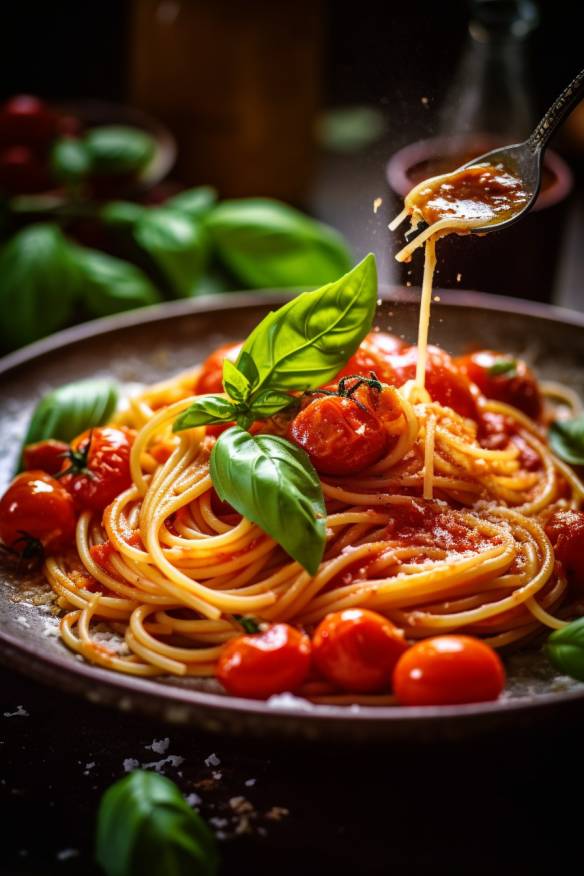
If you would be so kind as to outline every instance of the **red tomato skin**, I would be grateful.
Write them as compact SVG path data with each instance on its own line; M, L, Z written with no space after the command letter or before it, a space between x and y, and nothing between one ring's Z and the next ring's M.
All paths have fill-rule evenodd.
M42 150L46 148L57 133L58 118L51 108L37 97L30 95L16 95L5 102L0 108L0 143L11 145L22 145L29 146Z
M194 391L197 394L221 393L224 391L222 382L223 362L227 359L235 363L244 342L226 343L218 348L204 361L200 372L195 382Z
M0 152L0 189L9 194L29 194L42 191L49 187L50 181L44 166L38 157L28 146L20 146L14 145L6 148Z
M553 546L556 559L560 562L569 581L580 593L584 592L584 511L560 510L553 513L545 525L545 531Z
M489 701L497 699L503 690L505 682L505 672L500 658L495 651L479 639L462 635L443 635L420 641L411 647L399 660L393 673L393 689L399 703L404 706L449 705Z
M376 375L381 382L392 383L393 371L390 364L390 356L406 347L406 343L399 338L386 332L370 332L365 338L359 347L334 380L338 382L342 377L357 375L369 377L372 370Z
M534 420L540 420L543 409L543 403L536 377L523 360L513 359L516 367L512 374L505 374L491 375L490 370L494 364L506 358L503 354L490 350L480 350L466 356L460 357L455 360L460 370L467 375L470 381L476 385L482 394L488 398L506 403L518 409Z
M378 613L364 609L347 609L326 616L316 629L313 638L313 662L317 670L331 683L344 690L356 693L376 693L390 688L393 669L400 657L409 648L402 632L387 619Z
M75 541L75 532L77 519L73 499L58 481L43 471L38 470L25 472L17 476L0 501L0 539L6 546L19 550L26 545L22 541L23 533L40 542L45 550L50 553L62 551Z
M69 449L69 445L64 442L51 439L46 440L27 445L24 450L23 456L24 468L27 470L41 470L49 474L53 475L59 472L63 466L63 462Z
M82 510L101 511L132 484L129 464L131 449L135 432L125 427L98 427L83 433L74 440L71 446L74 451L82 451L90 443L87 460L87 468L91 474L81 472L61 475L60 481L73 497L78 508ZM66 459L60 471L65 472L70 468L71 462Z
M265 632L238 637L228 642L223 648L218 661L217 677L228 693L236 696L257 699L266 699L273 695L297 690L308 676L311 665L311 643L307 635L285 623L272 624Z
M444 406L450 407L461 415L474 420L478 419L477 401L479 394L472 386L466 375L459 370L451 356L442 349L430 345L427 351L425 387L432 399ZM394 376L389 382L398 387L415 378L418 356L418 346L407 346L388 357Z

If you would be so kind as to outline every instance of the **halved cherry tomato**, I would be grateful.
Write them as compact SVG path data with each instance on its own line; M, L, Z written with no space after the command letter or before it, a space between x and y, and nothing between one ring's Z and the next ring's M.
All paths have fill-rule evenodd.
M42 471L28 471L16 477L0 501L0 540L7 546L26 556L40 546L48 553L59 552L75 541L76 515L74 501L65 488L54 478Z
M584 590L584 511L560 510L551 515L545 526L545 531L553 546L556 559L562 564L564 571L570 582L580 590Z
M505 672L500 658L496 652L481 640L466 635L443 635L420 641L410 648L400 659L395 668L393 676L393 689L400 704L409 706L458 704L496 700L505 686Z
M365 338L355 353L348 361L346 365L339 373L335 379L336 382L346 376L358 375L368 377L374 372L380 381L392 384L393 372L390 363L390 356L406 347L405 342L396 336L385 332L370 332Z
M244 342L226 343L216 349L205 361L199 374L194 387L194 392L198 394L219 393L223 392L222 374L223 372L223 363L226 358L235 363Z
M296 415L289 425L287 438L306 451L317 471L323 474L336 475L356 473L381 459L389 447L390 439L386 425L400 415L400 409L395 397L395 391L371 379L346 377L341 380L337 387L327 391L335 394L315 395L305 408Z
M27 445L24 450L23 456L24 468L27 470L41 470L53 475L60 471L63 465L64 460L68 453L69 449L69 445L64 442L51 439L50 439Z
M458 366L487 398L497 400L513 406L535 420L541 416L543 404L537 381L533 373L523 360L489 350L480 350L469 355L458 357L455 361Z
M371 693L390 688L392 675L395 665L408 646L401 631L382 615L366 609L347 609L327 615L317 628L313 637L313 661L316 668L324 677L336 686L348 691L358 693Z
M60 481L75 499L77 507L83 510L101 511L132 484L129 463L131 448L136 433L125 427L98 427L83 433L72 442L69 459L66 459L59 474Z
M218 661L217 676L227 691L236 696L260 699L266 699L275 694L294 691L301 685L308 675L311 662L311 644L307 635L285 623L279 623L270 626L266 631L242 636L231 640L223 648Z

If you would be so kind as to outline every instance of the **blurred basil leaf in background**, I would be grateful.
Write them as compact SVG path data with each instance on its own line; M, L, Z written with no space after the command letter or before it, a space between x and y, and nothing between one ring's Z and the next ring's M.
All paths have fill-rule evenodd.
M205 231L195 222L183 214L165 207L147 209L134 225L134 240L147 253L162 275L170 288L173 297L190 297L197 294L197 285L207 262L208 240Z
M99 212L99 217L107 226L121 230L132 229L140 218L148 211L147 207L128 201L113 201L104 205Z
M240 282L247 287L255 288L321 285L336 280L352 267L352 259L348 247L342 236L333 229L310 218L291 207L275 200L259 198L225 201L216 206L206 218L205 223L218 256Z
M92 173L96 175L112 175L136 173L144 168L153 156L155 151L155 142L149 134L136 128L115 125L97 127L89 130L86 134L83 141L90 156Z
M198 221L208 214L217 201L217 193L215 189L209 186L202 186L195 188L186 190L172 197L165 202L165 206L178 211L191 218Z
M15 234L0 250L0 309L2 316L0 323L0 345L8 350L30 343L63 327L72 317L74 304L79 292L79 270L67 240L57 226L43 223L29 226Z
M91 157L87 148L82 141L67 137L57 140L52 148L50 156L50 166L52 173L57 181L67 184L73 184L82 181L89 173L91 169Z
M383 112L375 107L364 105L355 105L332 109L322 113L317 121L316 136L320 145L329 151L344 154L356 153L379 141L387 131L387 121Z
M74 256L81 275L81 298L89 314L93 317L101 317L161 302L161 297L149 279L139 268L132 264L99 251L80 247L74 247Z

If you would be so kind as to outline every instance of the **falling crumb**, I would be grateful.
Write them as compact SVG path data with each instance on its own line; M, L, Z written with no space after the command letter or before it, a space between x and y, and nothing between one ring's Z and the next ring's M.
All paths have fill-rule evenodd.
M145 748L154 752L158 754L164 755L168 749L170 744L170 740L167 736L166 738L159 740L154 739L150 745L145 746Z
M212 790L216 787L216 781L211 778L205 778L195 783L195 787L201 790L207 791Z
M429 105L429 98L425 96L421 97L421 103L426 107L430 106Z
M247 780L244 783L246 787L252 787L256 784L256 780L255 778L251 778Z
M460 283L462 279L462 275L461 273L457 273L456 280L459 284Z
M29 717L29 713L22 705L18 705L16 711L12 712L4 712L3 715L6 719L7 718L18 716L23 717Z
M90 762L85 764L84 775L89 775L89 772L96 766L95 762Z
M66 848L68 849L64 849L57 853L57 860L61 861L65 861L77 857L79 854L79 850L71 848Z
M180 766L184 763L184 757L175 755L170 755L160 760L161 761L147 762L142 764L142 768L146 770L151 769L159 773L164 773L164 767L168 765L176 768Z
M286 807L274 806L266 813L265 818L271 820L276 821L280 821L285 817L289 815L289 811Z
M221 781L223 775L221 771L214 771L212 774L213 779L218 782Z
M378 210L381 206L383 202L382 198L381 197L377 197L373 202L373 212L376 214Z
M435 301L433 302L440 302L441 300L440 296L436 295L435 295L433 300Z
M252 832L252 824L250 819L248 815L243 815L239 820L235 828L235 834L240 835L250 833Z
M407 280L406 283L406 287L411 287L412 285L411 281Z
M204 762L207 767L216 767L220 765L221 761L219 757L214 753L212 753L206 758Z
M186 801L189 806L194 807L201 804L202 799L199 795L193 792L186 797Z
M254 809L253 805L246 798L242 796L235 796L237 797L230 798L228 802L230 807L236 814L240 815L252 812Z
M140 765L138 760L134 758L126 758L123 762L123 768L126 773L131 772L137 769Z
M209 819L209 823L215 828L220 829L227 827L229 822L227 818L215 816Z

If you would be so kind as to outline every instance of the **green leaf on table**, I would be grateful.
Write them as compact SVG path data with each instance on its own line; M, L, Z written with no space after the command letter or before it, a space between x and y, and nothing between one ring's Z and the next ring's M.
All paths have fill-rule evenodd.
M125 201L111 201L103 206L99 212L100 219L108 226L119 229L127 229L131 230L140 218L147 212L148 208L136 203Z
M303 293L263 319L246 340L235 366L246 374L245 362L249 356L257 368L257 378L251 382L254 393L261 389L292 389L300 391L320 387L334 377L356 350L371 328L377 304L377 276L374 256L370 254L350 272L336 281L311 292Z
M83 141L91 160L93 175L117 175L139 173L155 154L155 140L147 133L137 128L118 125L93 127L86 134Z
M273 200L260 198L225 201L217 205L206 218L205 223L220 259L241 283L253 288L303 286L314 286L333 281L350 269L352 259L346 243L341 235L333 229L310 218L286 204Z
M52 147L50 157L50 166L53 177L58 181L67 184L78 183L87 177L91 170L91 157L87 148L83 141L68 137L64 137L57 140Z
M78 296L80 284L79 272L72 254L72 248L57 225L43 223L29 226L18 232L3 245L0 252L0 347L10 350L32 342L65 326L73 315L73 308Z
M545 652L552 663L559 671L581 681L584 681L584 616L563 628L555 631L550 635L544 648Z
M218 438L211 455L210 468L212 482L221 500L229 502L243 516L256 524L312 575L317 571L324 552L326 531L326 511L320 480L306 453L283 438L267 434L252 435L235 425Z
M207 256L207 238L205 232L197 223L181 213L165 207L148 209L137 221L134 228L134 239L153 261L167 282L174 297L189 297L197 293L198 283L206 264Z
M196 401L178 416L173 425L173 432L176 432L205 425L218 424L235 421L237 413L237 407L227 399L219 395L210 394L197 397Z
M190 218L198 221L206 216L217 202L217 191L210 186L202 186L186 190L170 198L165 202L165 206L184 214Z
M176 784L155 772L135 771L108 787L100 802L97 818L96 843L96 858L107 876L205 876L215 876L219 866L219 856L214 835L204 821L185 801Z
M554 453L561 459L571 465L579 465L584 466L584 413L575 418L556 421L552 423L549 429L549 443Z
M102 317L137 308L158 303L161 297L149 279L139 268L128 262L121 260L99 251L80 247L75 247L75 257L82 279L82 299L89 314L93 317Z
M92 378L66 384L50 392L39 401L31 417L23 443L23 447L42 440L51 439L69 442L86 430L107 423L116 408L118 400L118 386L116 382L105 378Z

